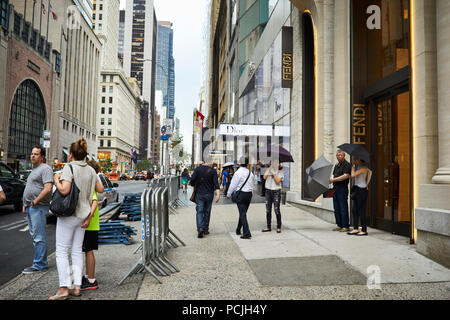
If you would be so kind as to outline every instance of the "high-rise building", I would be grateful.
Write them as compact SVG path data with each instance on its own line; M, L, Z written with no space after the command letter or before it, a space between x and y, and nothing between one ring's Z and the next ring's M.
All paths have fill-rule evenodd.
M155 77L156 53L157 23L153 0L127 0L125 12L125 23L123 53L123 68L127 77L133 77L137 79L143 100L148 102L148 111L144 112L148 119L140 119L149 123L140 127L147 128L147 132L141 134L141 138L145 138L146 144L140 145L141 151L147 151L146 157L141 153L140 158L150 159L152 150L153 138L155 125L154 121L155 97Z
M118 56L121 63L122 65L123 63L123 59L124 43L125 23L125 10L120 10L119 19L119 26L118 45Z
M166 118L174 119L175 109L174 103L175 91L175 77L173 51L173 24L168 21L158 21L157 53L156 80L156 90L161 90L163 93L163 105L167 107L168 113L167 115L161 115Z
M132 167L131 150L138 150L139 144L138 136L139 124L140 106L140 89L132 86L133 78L126 79L117 55L119 44L119 13L120 0L114 0L106 1L94 0L93 7L93 19L95 31L103 45L102 58L101 78L99 83L100 93L98 99L98 114L97 121L99 141L98 156L100 160L112 160L116 169L122 172Z

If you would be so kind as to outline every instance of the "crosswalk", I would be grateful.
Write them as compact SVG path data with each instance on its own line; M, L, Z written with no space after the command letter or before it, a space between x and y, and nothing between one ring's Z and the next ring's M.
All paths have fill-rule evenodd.
M0 231L10 231L16 229L21 228L19 231L23 232L28 231L28 223L26 219L22 219L5 225L0 226Z

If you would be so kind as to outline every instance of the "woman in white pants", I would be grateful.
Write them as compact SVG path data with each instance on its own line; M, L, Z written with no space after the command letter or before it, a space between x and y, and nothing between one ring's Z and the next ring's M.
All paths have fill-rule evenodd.
M63 300L68 298L70 294L76 296L80 296L80 288L82 279L83 261L83 256L82 247L85 229L81 227L89 224L89 214L91 210L91 206L92 196L95 190L101 194L103 191L103 186L93 168L87 165L85 161L87 153L87 141L83 138L71 144L69 156L69 161L74 173L67 164L61 173L54 175L55 186L62 195L66 195L70 192L72 181L75 182L80 191L77 205L74 215L67 217L58 217L56 229L56 258L59 280L59 289L56 295L50 297L49 300ZM69 249L71 251L72 265L70 269L69 256ZM73 277L73 283L71 277L71 270Z

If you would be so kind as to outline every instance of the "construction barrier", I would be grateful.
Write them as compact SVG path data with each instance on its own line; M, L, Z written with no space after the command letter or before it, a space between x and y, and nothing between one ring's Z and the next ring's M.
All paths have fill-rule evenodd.
M98 245L121 244L127 244L125 245L131 244L130 240L132 235L136 235L135 229L129 226L121 224L120 222L109 222L105 223L100 223L100 229L98 233Z
M148 189L144 190L140 197L141 213L141 244L135 252L141 251L141 256L126 275L120 280L119 285L123 283L129 276L145 271L149 273L160 283L162 282L159 276L170 276L171 273L179 272L179 269L165 257L166 250L172 247L177 247L175 239L185 246L185 245L171 230L169 226L170 195L169 191L171 188L172 178L153 179Z

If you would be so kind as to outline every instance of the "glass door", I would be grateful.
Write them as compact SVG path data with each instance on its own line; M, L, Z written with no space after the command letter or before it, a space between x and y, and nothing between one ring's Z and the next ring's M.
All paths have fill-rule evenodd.
M375 188L375 211L373 215L372 220L377 228L383 229L394 233L406 236L410 236L411 210L411 176L410 155L411 149L410 116L410 111L409 92L407 91L376 102L376 136L374 174L374 184L371 186Z

